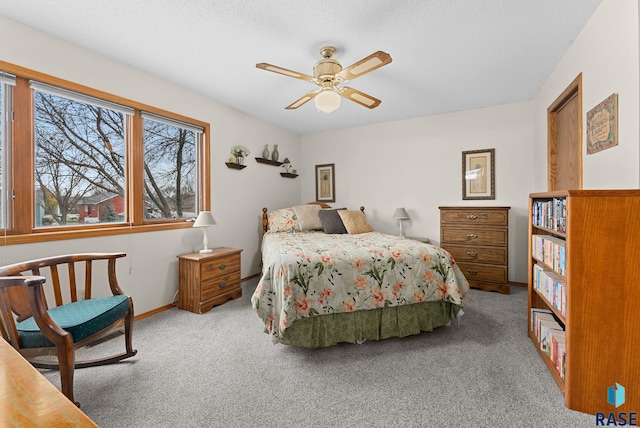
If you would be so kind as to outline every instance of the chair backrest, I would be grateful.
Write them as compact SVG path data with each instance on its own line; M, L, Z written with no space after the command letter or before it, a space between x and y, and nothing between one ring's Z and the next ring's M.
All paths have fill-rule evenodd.
M99 260L107 260L108 283L113 294L124 294L118 285L115 268L116 258L124 257L126 253L87 253L81 254L65 255L45 258L22 262L0 267L0 277L26 275L43 276L48 277L53 293L53 300L47 299L43 290L42 296L48 308L84 299L90 299L92 294L92 280L93 262ZM8 306L16 316L17 321L21 321L33 315L29 302L27 290L23 287L11 287L6 289L6 297ZM79 282L76 273L76 263L84 263L84 280L81 288L77 287ZM68 272L65 276L59 273L64 269ZM7 328L6 324L3 329Z
M29 284L37 289L34 292L42 294L42 289L41 285L45 283L46 279L40 276L10 276L6 277L0 277L0 335L17 349L20 342L14 320L14 316L10 306L10 301L9 294L10 290L27 290L23 287L17 287L15 286Z

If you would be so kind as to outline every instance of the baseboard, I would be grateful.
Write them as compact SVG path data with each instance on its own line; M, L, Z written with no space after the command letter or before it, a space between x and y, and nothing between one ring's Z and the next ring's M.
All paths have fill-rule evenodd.
M135 315L134 320L137 321L146 318L177 306L177 301L175 302L152 310L138 315ZM254 274L253 274L241 279L241 282L243 282L260 276L262 274L259 272Z
M511 282L510 280L509 284L513 286L526 287L529 285L527 283L517 282Z

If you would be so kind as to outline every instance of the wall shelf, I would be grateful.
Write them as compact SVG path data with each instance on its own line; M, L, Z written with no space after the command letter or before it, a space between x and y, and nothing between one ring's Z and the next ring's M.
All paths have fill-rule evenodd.
M295 178L299 175L298 174L286 173L281 173L279 174L283 177L290 178Z
M258 163L262 163L271 165L276 166L280 166L284 163L276 161L274 161L269 159L258 157L255 158L255 159Z
M236 169L240 170L245 168L246 166L247 165L237 164L239 163L226 162L227 167L231 169Z

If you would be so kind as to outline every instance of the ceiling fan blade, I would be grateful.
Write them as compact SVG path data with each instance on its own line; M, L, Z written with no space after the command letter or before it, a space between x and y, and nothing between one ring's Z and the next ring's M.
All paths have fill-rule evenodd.
M290 70L280 67L266 63L259 63L255 65L257 68L296 78L302 80L308 81L313 83L317 83L314 77L301 73Z
M382 51L377 51L348 67L335 75L338 82L345 82L356 78L379 68L392 62L392 59L390 55Z
M350 100L370 109L377 107L382 101L367 94L349 87L341 87L337 89L338 94Z
M322 90L320 89L309 92L285 108L286 109L290 110L292 109L296 109L312 99Z

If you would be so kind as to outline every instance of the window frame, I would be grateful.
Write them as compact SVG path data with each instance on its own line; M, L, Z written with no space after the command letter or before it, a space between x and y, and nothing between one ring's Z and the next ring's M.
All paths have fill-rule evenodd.
M58 78L0 61L0 70L16 76L16 85L12 87L11 105L13 116L10 135L6 150L12 154L9 165L11 174L6 184L13 192L12 204L7 207L7 222L0 245L5 245L52 241L186 228L193 224L183 219L145 219L143 191L144 176L143 169L143 111L202 129L201 139L197 143L197 206L202 210L210 210L210 127L208 123ZM126 175L125 179L126 193L127 221L120 223L63 226L44 228L33 226L33 215L35 206L34 189L35 156L34 135L33 91L30 86L31 79L63 89L134 109L134 114L126 117Z

